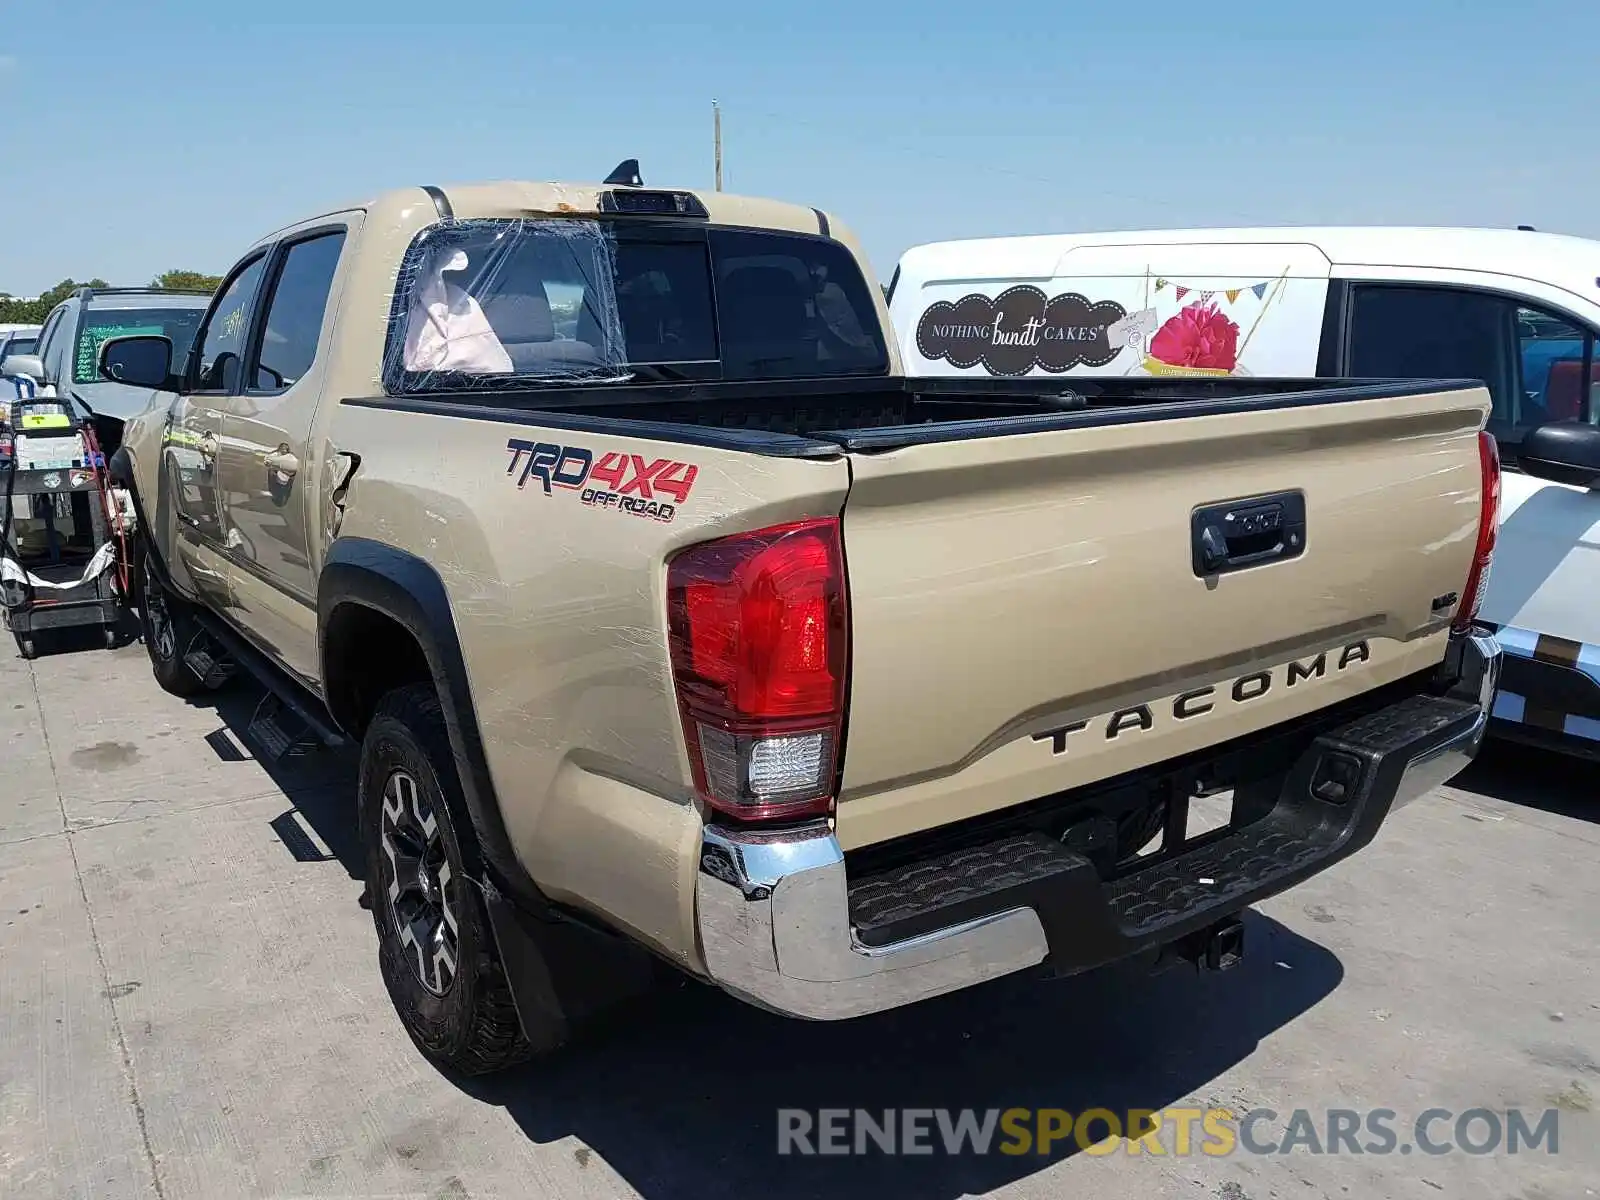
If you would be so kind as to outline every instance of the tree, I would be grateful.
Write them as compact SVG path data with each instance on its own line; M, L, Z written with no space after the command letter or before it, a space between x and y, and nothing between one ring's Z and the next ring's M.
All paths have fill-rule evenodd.
M152 286L160 288L179 290L213 292L221 285L222 277L189 270L172 269L158 275L152 282Z
M86 282L75 281L69 277L40 295L38 302L43 306L46 313L57 304L72 294L77 288L85 286L99 288L111 286L103 279L96 277Z
M55 306L80 286L103 287L109 286L104 280L97 277L85 283L66 278L34 300L26 301L7 296L0 296L0 323L41 324Z

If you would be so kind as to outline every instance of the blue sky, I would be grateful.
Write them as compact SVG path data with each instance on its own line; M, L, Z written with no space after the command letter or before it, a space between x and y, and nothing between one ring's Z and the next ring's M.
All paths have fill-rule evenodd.
M1532 0L1523 4L1348 0L1336 5L1217 0L951 4L818 0L778 7L705 0L610 0L606 5L275 0L260 6L168 0L0 0L0 102L7 184L0 196L0 290L30 295L68 275L138 283L171 266L222 272L252 239L291 219L395 185L483 178L599 178L624 156L639 156L647 183L711 186L711 97L724 103L727 188L826 207L854 228L885 278L902 250L923 240L1002 233L1198 225L1338 222L1518 225L1599 237L1600 7L1591 0Z

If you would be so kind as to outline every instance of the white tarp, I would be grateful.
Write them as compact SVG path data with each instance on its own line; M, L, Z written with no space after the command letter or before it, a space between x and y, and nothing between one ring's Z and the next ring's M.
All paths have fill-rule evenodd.
M64 590L80 586L96 578L110 568L115 561L116 543L108 541L98 549L78 578L61 581L50 581L41 579L27 571L14 559L7 555L0 555L0 581L11 583L25 583L36 589Z

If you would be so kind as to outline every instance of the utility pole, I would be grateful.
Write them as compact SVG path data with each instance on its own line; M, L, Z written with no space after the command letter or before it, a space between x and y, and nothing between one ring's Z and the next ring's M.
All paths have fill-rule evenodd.
M720 105L714 97L713 101L714 135L715 190L719 192L723 190L722 146L722 130Z

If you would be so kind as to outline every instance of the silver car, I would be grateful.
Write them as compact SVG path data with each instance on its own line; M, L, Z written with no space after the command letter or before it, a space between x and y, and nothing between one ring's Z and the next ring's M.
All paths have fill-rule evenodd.
M57 305L46 318L33 357L13 352L0 361L0 367L14 371L20 364L39 384L53 386L58 395L75 395L96 413L124 420L144 410L153 391L99 378L98 357L101 346L113 337L162 334L173 342L173 361L182 367L210 300L210 295L153 288L81 288Z

